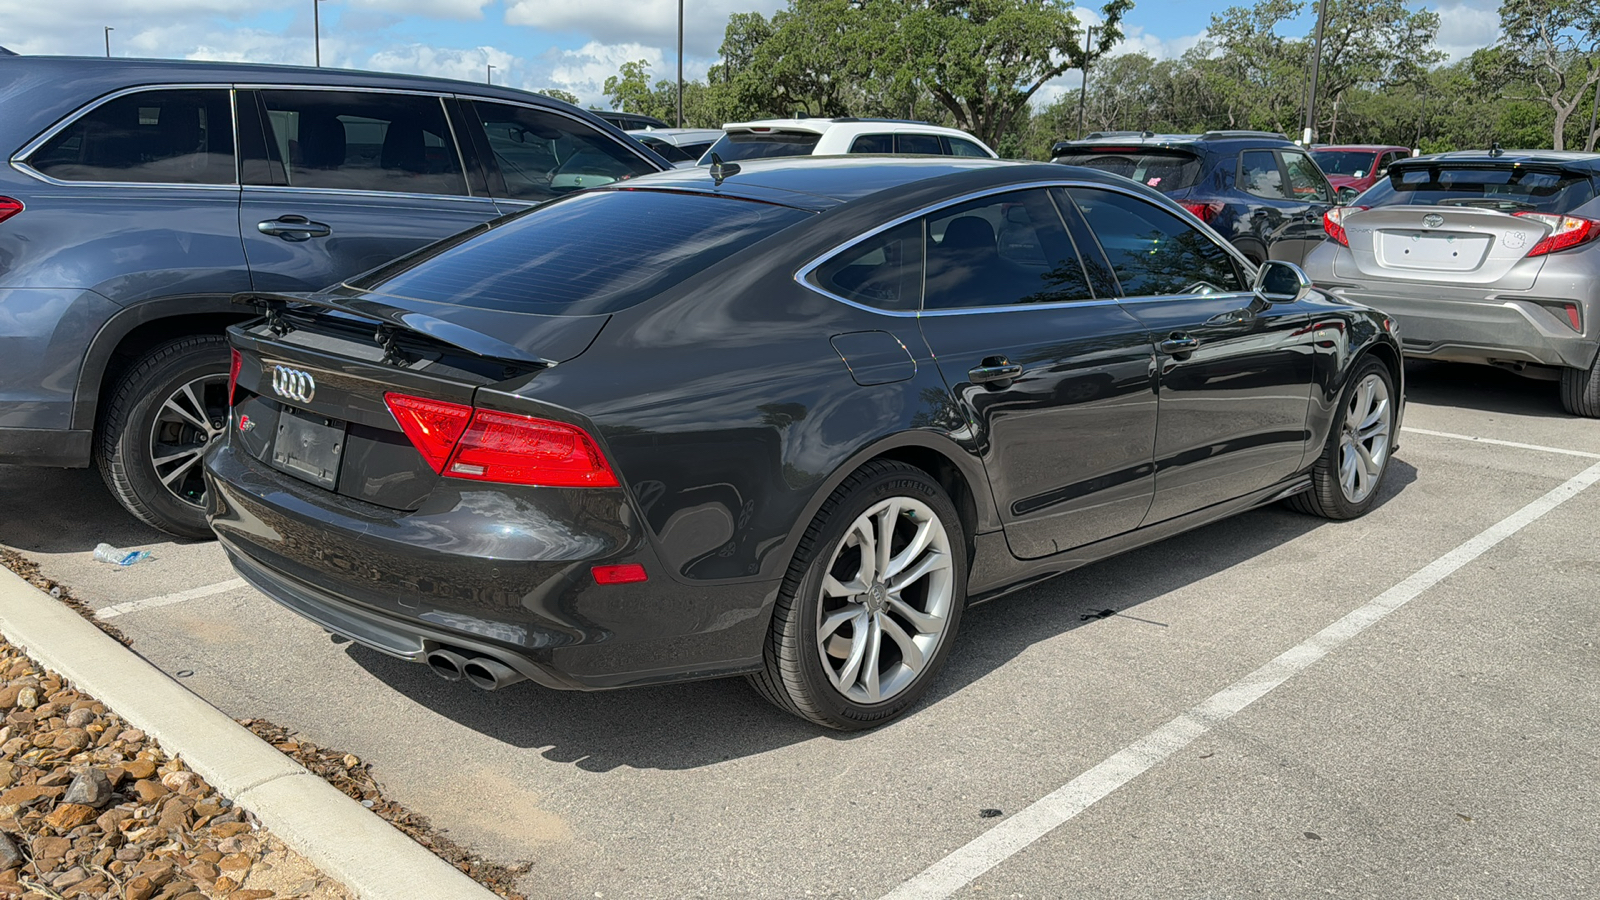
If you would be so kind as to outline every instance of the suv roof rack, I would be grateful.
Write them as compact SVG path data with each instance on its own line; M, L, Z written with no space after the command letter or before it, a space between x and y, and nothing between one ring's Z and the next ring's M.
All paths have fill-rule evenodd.
M839 123L890 123L897 124L930 125L928 121L902 118L868 117L850 117L833 117L831 121Z
M1142 131L1096 131L1088 134L1081 140L1098 140L1110 138L1150 138L1156 136L1154 132L1147 130Z
M1243 138L1273 138L1288 141L1288 137L1284 133L1253 130L1211 130L1200 135L1200 139Z

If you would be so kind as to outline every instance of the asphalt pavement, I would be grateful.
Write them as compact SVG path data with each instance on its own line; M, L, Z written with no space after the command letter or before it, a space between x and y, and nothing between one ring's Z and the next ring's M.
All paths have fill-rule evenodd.
M387 792L491 859L533 863L521 886L533 898L1042 897L1580 897L1600 882L1600 648L1600 486L1600 423L1564 415L1553 386L1474 366L1412 365L1406 429L1379 507L1358 522L1326 523L1273 506L1078 571L968 612L949 667L926 701L906 719L866 735L827 734L769 707L738 679L598 694L551 692L526 683L489 695L336 639L239 583L214 544L172 542L133 521L106 495L95 472L0 468L0 543L23 552L130 635L138 652L233 717L263 717L370 761ZM126 570L91 561L97 542L153 549L154 557Z

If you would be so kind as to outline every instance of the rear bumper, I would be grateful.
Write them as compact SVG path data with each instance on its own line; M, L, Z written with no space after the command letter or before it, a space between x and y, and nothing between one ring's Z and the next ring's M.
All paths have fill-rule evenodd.
M90 462L92 433L88 430L50 429L0 427L0 465L40 466L66 468L83 468Z
M1490 295L1469 295L1461 288L1413 288L1441 295L1426 297L1411 296L1400 290L1386 290L1384 285L1329 285L1323 288L1339 298L1377 308L1398 320L1401 345L1406 356L1472 362L1507 361L1586 369L1592 366L1600 341L1593 336L1600 328L1594 320L1600 313L1600 303L1589 303L1583 317L1588 335L1576 332L1549 307L1531 300Z
M763 642L778 584L681 585L668 576L634 526L631 508L619 490L589 490L583 503L536 504L539 488L504 494L482 484L466 485L457 498L407 513L353 501L282 474L222 444L206 458L211 524L240 575L277 602L325 628L378 651L415 662L442 646L497 658L537 683L553 688L588 690L723 676L759 669ZM651 579L643 584L595 585L591 565L640 562Z

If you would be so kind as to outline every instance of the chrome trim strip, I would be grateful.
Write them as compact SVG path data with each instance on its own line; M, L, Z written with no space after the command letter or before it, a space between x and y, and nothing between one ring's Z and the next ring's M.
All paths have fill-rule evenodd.
M242 190L294 194L343 195L354 195L364 197L385 197L435 201L443 199L448 199L478 203L494 203L494 198L486 196L455 194L433 194L334 188L319 188L276 185L251 185L243 185Z

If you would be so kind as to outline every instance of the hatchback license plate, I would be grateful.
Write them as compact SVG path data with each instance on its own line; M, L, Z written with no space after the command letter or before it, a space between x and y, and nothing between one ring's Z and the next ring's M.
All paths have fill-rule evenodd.
M336 423L326 419L306 417L286 407L280 413L272 453L272 465L282 471L329 489L335 489L345 434L343 423Z

